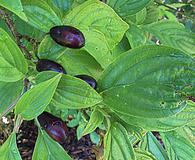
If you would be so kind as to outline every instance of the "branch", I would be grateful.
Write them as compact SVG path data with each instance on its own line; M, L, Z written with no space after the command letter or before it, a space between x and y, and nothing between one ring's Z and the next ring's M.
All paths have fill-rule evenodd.
M179 15L184 16L189 19L192 19L193 21L193 18L183 13L182 15L181 11L180 13L178 9L170 6L164 3L158 2L160 1L155 0L154 2L161 6L163 6L178 13Z

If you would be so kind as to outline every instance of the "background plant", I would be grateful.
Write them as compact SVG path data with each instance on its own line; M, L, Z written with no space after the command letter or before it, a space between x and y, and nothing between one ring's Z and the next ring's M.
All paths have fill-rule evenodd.
M74 115L74 119L68 122L69 127L77 127L77 139L89 133L92 140L101 147L102 137L97 134L97 130L103 134L104 152L100 157L106 160L149 159L176 159L193 160L195 156L194 136L195 132L195 62L194 58L195 54L194 15L193 2L175 3L171 1L160 1L144 0L140 1L132 0L109 0L102 2L95 0L18 0L12 1L0 0L0 89L0 112L1 118L14 110L15 116L15 124L13 132L0 148L0 159L7 160L21 159L16 143L16 134L23 120L34 120L39 128L39 133L32 159L34 160L41 159L72 159L58 143L52 140L40 126L36 118L45 110L65 120L70 114ZM86 39L85 47L76 50L59 46L47 34L52 27L57 25L71 25L82 31ZM68 74L59 74L52 72L44 72L38 73L35 68L38 58L43 59L49 59L62 65ZM87 84L73 75L86 74L95 78L98 82L97 92ZM160 136L160 142L156 139Z

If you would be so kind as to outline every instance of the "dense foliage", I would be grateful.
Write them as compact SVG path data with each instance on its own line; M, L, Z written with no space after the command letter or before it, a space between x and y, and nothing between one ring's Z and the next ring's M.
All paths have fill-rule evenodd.
M23 120L34 120L39 129L39 133L32 158L34 160L68 160L72 159L60 145L66 138L67 127L77 127L77 138L90 134L91 140L99 146L104 148L104 152L99 159L110 160L195 160L195 36L193 25L193 2L183 3L175 3L171 1L135 0L108 0L103 2L96 0L0 0L0 118L11 112L15 113L15 124L12 134L0 148L0 160L22 160L16 144L16 135ZM68 119L68 115L72 115L73 119Z

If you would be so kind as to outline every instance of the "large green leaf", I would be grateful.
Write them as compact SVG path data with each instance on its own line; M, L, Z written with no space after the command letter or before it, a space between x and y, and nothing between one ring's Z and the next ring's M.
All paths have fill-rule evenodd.
M142 149L151 153L155 156L156 160L169 160L168 156L166 152L162 146L156 138L151 132L148 132L145 136L143 140L142 140L140 145L141 149Z
M105 90L112 87L122 85L133 84L137 82L148 83L155 84L153 83L162 84L170 84L175 85L179 89L185 86L191 88L185 84L192 84L192 91L195 84L195 63L194 59L178 50L169 47L153 45L145 46L133 49L123 54L113 63L105 70L103 74L98 83L101 91Z
M28 72L27 63L22 53L16 44L10 37L7 32L0 28L0 81L11 82L15 82L23 78L26 73Z
M175 94L175 89L171 87L173 86L160 84L152 83L144 83L140 82L142 83L138 83L130 85L125 85L114 87L110 89L103 92L102 94L104 101L105 105L106 104L112 109L127 116L133 116L145 118L158 118L167 117L178 113L185 108L186 104L184 99L182 100L183 99L179 95Z
M27 21L27 18L24 12L23 13L23 8L21 2L21 0L14 0L14 2L13 4L13 0L0 0L0 6L2 6L7 9L14 13L21 18L26 21Z
M19 97L22 92L23 86L23 81L21 80L19 81L10 83L4 82L0 82L0 118L2 114L14 101L15 100Z
M127 123L133 125L138 126L146 130L151 131L163 131L172 130L179 127L183 126L195 120L195 107L191 105L188 105L184 110L177 114L169 117L159 118L150 118L129 116L119 113L119 117Z
M28 0L22 0L23 8L24 6L24 11L28 19L28 23L38 29L44 32L49 32L50 28L57 25L61 25L62 23L58 16L56 14L44 0L32 0L34 1Z
M103 75L98 84L101 90L106 90L104 89L110 88L102 93L105 102L108 106L116 111L128 116L138 116L144 118L160 118L173 115L181 111L185 106L186 97L184 97L183 92L185 89L185 95L195 95L195 63L194 59L178 50L166 47L154 46L144 46L139 48L133 49L125 53L121 56L113 63L106 69Z
M103 3L97 0L90 0L75 8L68 14L64 20L64 23L67 24L72 25L80 29L84 33L86 40L86 44L84 48L85 49L103 66L101 67L106 67L112 60L112 56L110 52L120 41L122 38L125 32L128 28L128 26L110 7Z
M3 160L22 160L22 159L18 150L16 142L16 134L14 133L12 133L6 141L0 148L0 159Z
M139 0L141 1L135 0L107 0L107 4L113 8L122 18L129 17L127 16L133 15L140 11L145 7L152 1L150 0Z
M175 131L170 131L172 132L168 132L160 133L161 136L166 149L168 153L169 159L172 160L194 160L195 158L195 150L194 146L190 143L189 143L187 139L179 134Z
M92 132L103 123L104 117L102 113L97 109L95 109L90 116L90 119L82 134L82 135L86 135Z
M133 160L137 159L135 157L133 148L130 142L130 139L128 139L127 131L126 130L122 125L116 122L114 122L111 126L107 133L104 139L104 159L107 160Z
M38 137L36 141L35 147L32 160L72 160L72 159L59 144L49 137L46 132L41 130L42 131L39 131Z
M188 32L182 24L175 21L170 21L166 20L168 21L161 21L144 26L143 29L149 32L158 38L159 38L161 43L181 50L194 56L195 56L195 34L191 32Z
M44 110L51 101L52 98L57 87L62 75L60 74L58 74L58 75L48 80L37 85L25 93L17 103L15 112L16 114L20 114L25 120L31 120L33 119L43 112Z
M62 109L69 108L73 109L86 108L93 106L101 102L102 100L102 98L92 87L82 80L68 75L62 75L62 77L59 83L55 93L53 97L50 105L56 106L56 108L60 108ZM49 78L53 77L55 74L54 72L41 72L36 78L36 82L39 83L48 79Z

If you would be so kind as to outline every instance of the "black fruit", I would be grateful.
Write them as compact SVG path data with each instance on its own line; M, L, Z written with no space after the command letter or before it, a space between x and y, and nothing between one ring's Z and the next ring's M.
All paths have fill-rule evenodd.
M85 38L82 32L76 28L75 28L71 26L56 26L50 29L50 35L54 41L60 45L67 47L72 48L78 49L83 47L85 44Z
M93 88L96 89L97 88L97 84L96 80L92 77L87 75L77 75L74 77L76 77L83 80L87 83Z
M41 72L42 71L53 71L66 74L66 72L63 67L59 64L53 61L44 59L40 59L37 64L36 67L37 71Z
M42 128L47 132L49 136L53 138L53 139L61 144L65 143L65 142L67 138L67 134L68 130L66 126L65 122L64 122L59 118L58 118L47 112L43 112L42 114L38 116L38 120Z

